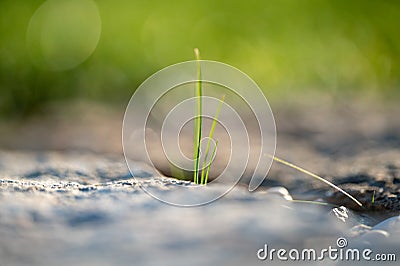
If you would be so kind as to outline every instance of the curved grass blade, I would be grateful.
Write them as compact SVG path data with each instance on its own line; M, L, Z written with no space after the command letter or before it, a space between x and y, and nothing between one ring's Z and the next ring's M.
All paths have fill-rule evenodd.
M295 165L291 163L279 158L275 156L270 155L271 158L272 156L272 159L280 163L290 167L297 170L301 172L317 179L325 183L339 191L354 201L357 205L362 206L361 202L360 202L348 193L342 189L325 179L305 169Z
M211 126L206 147L204 159L202 166L201 179L201 184L206 184L207 182L209 169L212 162L212 160L214 156L212 155L208 163L207 161L208 159L211 142L211 140L213 137L219 114L220 114L225 97L225 94L221 99ZM207 168L207 176L205 179L205 173L204 168ZM216 148L216 146L215 145L213 153L215 152Z
M292 199L294 200L289 200L290 202L297 203L312 204L317 205L330 206L334 207L338 207L338 205L328 203L324 202L315 201L303 200L298 200Z
M212 160L214 159L216 152L218 144L218 140L217 140L211 156L210 161L207 167L205 178L204 184L207 184L209 175L209 171L211 166Z

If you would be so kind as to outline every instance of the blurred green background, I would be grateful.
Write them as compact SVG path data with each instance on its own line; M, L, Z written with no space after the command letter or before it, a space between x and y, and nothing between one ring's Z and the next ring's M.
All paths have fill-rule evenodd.
M379 95L392 95L398 91L400 84L400 1L337 1L319 0L297 1L217 1L213 0L191 1L153 1L96 0L97 7L89 0L70 0L30 1L0 0L0 117L24 116L42 111L42 107L51 102L79 99L92 100L112 104L125 105L136 87L150 75L162 68L181 61L193 60L193 47L200 48L203 58L228 63L244 71L256 81L269 96L280 97L294 93L303 94L310 91L327 91L338 95L353 92L375 92Z

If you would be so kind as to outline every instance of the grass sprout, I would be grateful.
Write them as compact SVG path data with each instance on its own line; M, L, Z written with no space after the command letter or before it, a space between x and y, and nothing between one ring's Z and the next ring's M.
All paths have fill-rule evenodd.
M376 204L375 203L375 196L376 192L374 189L371 201L372 205Z
M207 184L211 165L215 156L218 144L217 140L210 158L209 157L211 143L214 133L220 111L225 100L223 95L212 123L209 134L203 162L200 170L200 147L202 136L202 110L203 106L202 99L203 94L202 87L202 83L201 79L202 77L200 59L200 53L198 48L194 48L194 52L197 63L196 67L197 73L197 80L195 90L195 95L197 98L196 111L196 116L194 122L193 147L194 169L193 179L195 183L204 185ZM312 172L278 157L270 155L273 160L310 176L326 184L342 193L348 197L358 205L362 206L361 202L360 202L350 194L326 179ZM326 205L327 203L307 201L293 200L293 202L317 204ZM372 205L375 201L375 192L372 198Z
M195 56L197 63L197 81L195 89L195 95L197 98L196 109L196 113L193 138L193 142L194 174L193 179L196 184L207 184L211 165L215 156L218 144L218 141L215 142L215 145L211 154L211 157L209 157L210 153L211 144L220 111L221 111L225 96L221 97L220 103L214 116L210 130L206 147L204 159L202 164L200 164L200 147L202 136L202 107L203 109L202 98L203 94L202 89L201 72L200 57L200 53L198 48L194 49Z

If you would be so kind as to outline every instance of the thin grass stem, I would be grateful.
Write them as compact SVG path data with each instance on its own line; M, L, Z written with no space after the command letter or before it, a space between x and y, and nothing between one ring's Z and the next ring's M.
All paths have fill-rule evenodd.
M316 205L331 206L337 207L337 205L324 202L315 201L303 200L289 200L290 202L297 203L314 204Z
M207 184L208 182L209 173L212 161L214 159L216 152L218 144L218 140L217 140L211 156L210 161L210 162L207 167L205 178L204 184Z
M375 203L375 196L376 192L374 189L371 202L373 206Z
M276 161L287 166L288 166L301 172L317 179L325 183L339 191L354 201L357 205L362 206L361 202L360 202L348 193L342 189L325 179L303 168L286 161L275 156L270 155L271 158Z
M221 99L219 104L214 118L211 126L206 147L204 159L202 166L201 180L201 184L206 184L207 182L207 178L205 178L205 173L204 168L207 168L207 174L208 176L209 169L212 162L213 156L213 154L211 157L208 163L208 159L209 153L211 143L218 120L219 115L221 111L222 107L225 98L225 94ZM215 152L216 148L215 146L214 150Z
M197 97L196 114L195 120L193 145L194 147L194 181L197 185L199 182L199 162L200 150L200 146L202 131L202 116L201 118L202 112L202 90L201 75L200 54L199 49L195 47L194 51L197 63L197 80L195 92L195 96Z

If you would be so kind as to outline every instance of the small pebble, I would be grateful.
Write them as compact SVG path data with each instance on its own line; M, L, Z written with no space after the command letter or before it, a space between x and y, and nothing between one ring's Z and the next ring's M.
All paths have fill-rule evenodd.
M332 212L335 216L337 218L343 222L345 223L349 218L349 211L346 207L342 206L332 209Z
M395 233L400 234L400 216L396 216L387 219L376 225L371 229L376 230L383 230L388 232L392 234L393 233Z
M380 243L389 237L389 233L383 230L371 230L360 237L358 240L365 243L373 245L376 245Z
M350 229L350 236L354 237L358 237L367 233L371 231L371 227L363 224L360 224L355 226Z
M282 197L287 200L293 200L293 199L286 188L281 186L276 186L278 187L272 187L267 189L263 191L263 193L268 194L278 195Z

